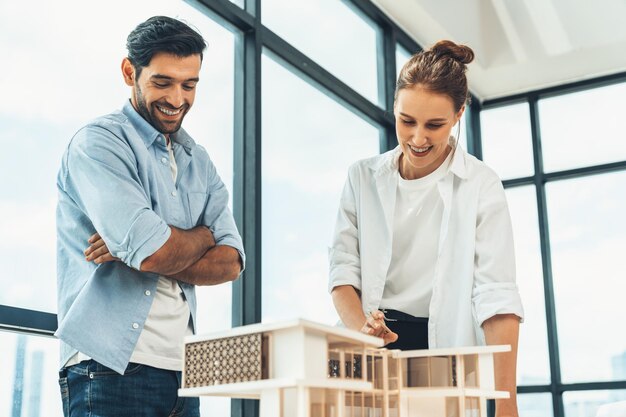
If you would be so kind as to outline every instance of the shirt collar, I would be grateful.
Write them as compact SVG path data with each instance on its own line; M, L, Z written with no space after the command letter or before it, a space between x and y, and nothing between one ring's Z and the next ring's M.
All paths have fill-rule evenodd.
M395 172L399 169L399 158L402 152L399 144L396 148L384 154L384 157L379 160L373 167L376 177ZM459 147L455 138L451 136L449 142L454 152L448 170L450 172L462 179L466 179L467 175L465 161L465 151Z
M136 111L129 98L124 104L122 108L122 113L127 116L130 122L137 131L147 147L152 146L156 139L162 134L157 130ZM170 139L175 142L181 145L190 156L196 145L192 138L182 128L177 132L170 135Z
M466 163L465 162L466 154L465 150L458 146L458 141L453 137L451 137L451 142L453 145L453 149L454 153L451 160L449 170L451 172L457 176L462 179L466 179L467 177Z

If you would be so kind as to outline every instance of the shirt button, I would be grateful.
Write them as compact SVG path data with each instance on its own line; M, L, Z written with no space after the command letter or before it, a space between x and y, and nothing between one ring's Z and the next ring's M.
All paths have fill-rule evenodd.
M158 136L157 139L158 142L162 142L162 137L160 136Z
M172 196L176 197L177 196L177 192L176 191L172 191L171 194Z
M138 329L139 325L138 323L133 323L132 326L133 329Z
M167 164L168 160L166 157L163 157L161 160L161 161L163 164Z
M151 295L151 291L149 290L147 290L143 293L147 296L150 296Z

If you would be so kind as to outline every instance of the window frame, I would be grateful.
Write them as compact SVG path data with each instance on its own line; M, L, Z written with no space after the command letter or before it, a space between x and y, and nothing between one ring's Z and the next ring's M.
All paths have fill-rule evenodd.
M546 385L537 385L519 386L517 390L518 394L551 393L554 417L565 417L563 394L569 391L604 390L626 389L626 381L612 381L573 383L563 384L561 376L559 345L551 255L551 250L545 185L549 182L565 180L626 170L626 160L546 173L543 164L543 155L541 143L541 132L539 108L539 101L542 99L565 95L626 82L626 71L615 74L561 85L496 99L486 101L477 105L477 112L525 102L529 107L529 111L532 137L533 159L535 174L531 176L503 180L504 189L527 185L533 185L536 191L544 287L544 298L546 313L551 382ZM477 147L482 150L480 139L480 130L475 135L474 139L478 138Z

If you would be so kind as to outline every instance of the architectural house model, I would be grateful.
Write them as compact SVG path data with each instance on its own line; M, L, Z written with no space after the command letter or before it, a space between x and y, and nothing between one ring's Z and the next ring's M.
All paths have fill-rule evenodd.
M510 346L491 346L405 351L381 349L382 339L344 328L328 326L304 320L296 320L275 324L258 324L240 327L220 333L186 337L184 349L184 366L180 396L222 396L247 399L260 399L260 417L486 417L486 398L508 398L508 392L495 391L493 353L510 351Z

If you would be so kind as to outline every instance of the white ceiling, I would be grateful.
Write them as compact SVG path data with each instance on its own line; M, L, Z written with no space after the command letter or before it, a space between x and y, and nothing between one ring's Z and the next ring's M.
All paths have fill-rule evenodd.
M626 71L626 0L456 0L373 0L373 2L425 49L440 39L448 39L471 46L477 58L469 67L468 75L471 91L482 101L557 85Z

